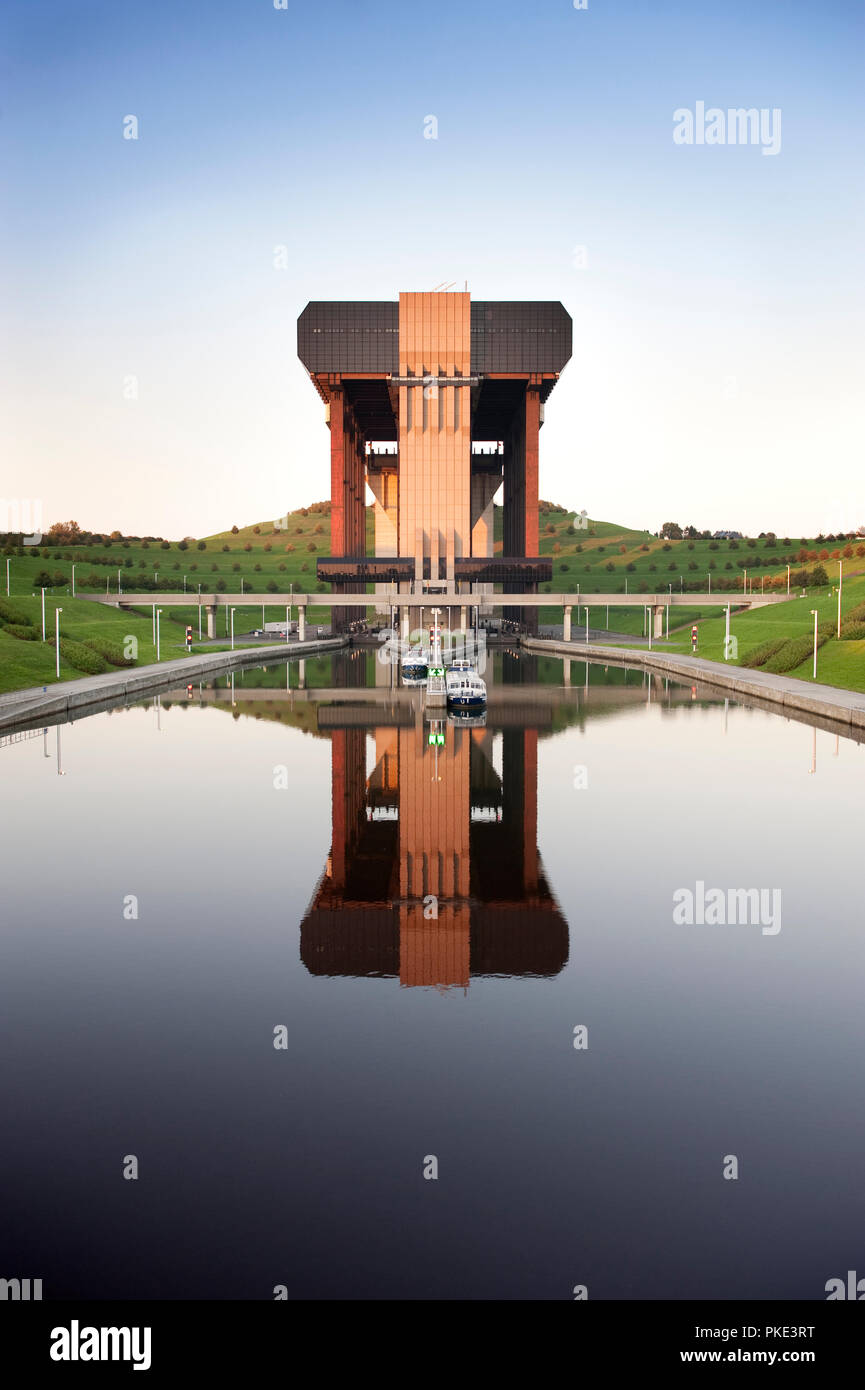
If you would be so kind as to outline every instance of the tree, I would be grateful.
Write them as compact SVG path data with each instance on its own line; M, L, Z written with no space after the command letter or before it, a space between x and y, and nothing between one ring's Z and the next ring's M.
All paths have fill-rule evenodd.
M79 542L82 533L77 521L72 521L54 523L47 533L48 537L56 543L73 544Z
M206 550L206 542L202 540L197 542L197 548L200 552Z
M239 528L235 525L233 525L231 529L231 534L236 535L239 533Z
M676 522L665 522L662 527L660 534L662 538L669 539L682 539L682 529Z

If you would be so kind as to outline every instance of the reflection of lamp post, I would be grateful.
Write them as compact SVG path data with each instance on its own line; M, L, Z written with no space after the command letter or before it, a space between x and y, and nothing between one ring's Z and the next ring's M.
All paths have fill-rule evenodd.
M813 660L813 679L816 680L817 672L817 652L818 630L818 609L811 610L814 617L814 637Z
M55 607L55 634L56 656L56 676L59 681L60 678L60 638L59 615L63 610L59 607Z

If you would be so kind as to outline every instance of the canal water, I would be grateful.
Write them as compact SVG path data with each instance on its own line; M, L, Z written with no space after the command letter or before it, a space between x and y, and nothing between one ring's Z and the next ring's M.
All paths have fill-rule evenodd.
M424 710L421 692L395 684L370 650L255 669L0 740L4 862L0 1002L2 1277L42 1278L44 1298L216 1299L381 1298L590 1299L824 1299L826 1280L865 1268L862 824L865 749L852 739L636 671L502 651L489 659L486 716L458 721Z

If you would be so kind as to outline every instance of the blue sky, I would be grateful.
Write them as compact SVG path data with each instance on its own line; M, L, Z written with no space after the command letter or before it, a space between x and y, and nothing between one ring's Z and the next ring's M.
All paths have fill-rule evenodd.
M560 299L574 318L574 355L550 401L541 440L541 495L599 517L658 528L663 520L800 534L865 524L861 429L863 6L851 3L601 3L442 3L432 7L376 3L273 6L273 0L122 4L6 3L1 31L0 144L4 191L0 215L3 496L41 499L45 520L73 517L87 527L192 535L272 517L328 494L328 437L321 404L296 357L296 317L309 299L383 298L453 280L479 298ZM775 158L755 146L676 146L672 112L700 101L719 107L781 108L783 145ZM124 116L138 117L139 140L123 140ZM438 139L423 139L425 116L438 118ZM287 269L273 267L277 246L286 247Z

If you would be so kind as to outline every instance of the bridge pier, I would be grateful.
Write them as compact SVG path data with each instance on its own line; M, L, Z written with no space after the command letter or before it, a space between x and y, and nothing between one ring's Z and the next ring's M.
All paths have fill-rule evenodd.
M217 605L207 605L207 638L211 639L216 637L216 633L215 629L216 625Z
M563 641L568 642L572 641L571 640L572 605L565 605L563 611Z
M406 605L400 607L400 635L403 642L408 642L410 637L410 608Z
M302 642L306 640L306 606L302 605L298 607L298 641Z
M664 622L666 605L657 605L654 609L654 622L653 635L655 639L664 637Z

